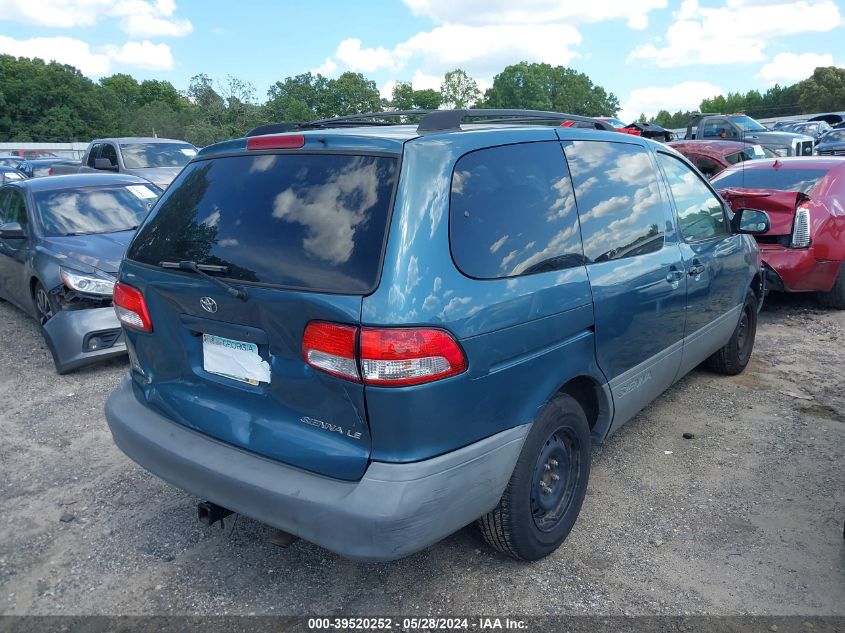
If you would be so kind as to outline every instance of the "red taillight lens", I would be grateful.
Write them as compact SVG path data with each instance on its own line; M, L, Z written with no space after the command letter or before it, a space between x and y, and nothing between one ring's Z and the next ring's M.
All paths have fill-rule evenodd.
M298 134L284 134L282 135L273 135L249 137L247 140L247 150L276 149L298 149L303 147L305 142L304 135Z
M153 331L151 319L142 293L134 287L119 282L115 284L113 295L113 304L119 321L124 325L139 331L149 333Z
M49 168L48 169L48 174L49 176L53 175L53 168L51 167Z
M303 338L303 358L310 366L335 376L371 385L390 386L406 386L434 381L463 372L467 367L466 357L456 341L448 332L436 329L402 328L360 328L360 345L356 354L356 340L359 334L359 327L323 322L312 322L307 325Z
M360 377L355 352L358 327L322 322L312 322L307 325L303 337L302 350L304 360L311 366L336 376L360 382Z
M466 358L455 340L445 331L433 329L389 328L363 328L361 334L361 346L360 353L362 373L365 383L376 385L412 385L440 379L463 372L467 366Z

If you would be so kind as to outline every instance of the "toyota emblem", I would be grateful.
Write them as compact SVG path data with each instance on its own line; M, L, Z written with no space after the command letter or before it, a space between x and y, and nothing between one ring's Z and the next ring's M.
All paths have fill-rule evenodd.
M210 313L216 313L218 310L218 305L216 301L212 298L208 296L203 296L200 300L201 307L206 311Z

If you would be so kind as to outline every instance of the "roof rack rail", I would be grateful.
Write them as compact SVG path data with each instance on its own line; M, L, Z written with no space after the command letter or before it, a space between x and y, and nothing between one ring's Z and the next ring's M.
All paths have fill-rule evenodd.
M400 117L420 117L436 111L432 110L402 110L400 111L391 111L364 113L300 122L285 122L263 125L255 128L246 134L247 137L269 134L283 133L298 130L338 127L355 125L367 120L370 125L398 125L403 122L378 121L378 119L384 119Z
M587 127L598 127L605 130L605 125L593 118L579 115L546 111L514 109L458 109L454 110L435 110L427 114L420 123L417 129L418 133L422 134L453 131L459 130L463 118L490 118L490 123L510 123L534 121L571 121L578 123L587 124Z
M516 109L476 109L424 110L387 111L356 114L310 121L274 123L257 127L246 134L247 137L288 132L300 130L352 126L366 121L371 125L401 125L406 121L392 122L383 119L411 117L423 117L416 128L419 135L460 130L461 121L466 118L485 118L487 123L512 123L536 121L550 121L573 122L578 127L587 127L612 131L612 126L590 117L557 112Z

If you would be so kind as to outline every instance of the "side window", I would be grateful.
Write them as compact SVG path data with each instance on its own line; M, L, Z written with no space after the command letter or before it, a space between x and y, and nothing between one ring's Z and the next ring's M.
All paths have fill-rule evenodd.
M450 208L450 241L453 257L460 270L468 276L485 279L508 277L563 269L584 264L580 234L572 187L559 141L518 144L484 149L469 153L458 160L452 177Z
M8 213L7 209L9 205L11 189L0 189L0 224L3 224L7 222Z
M98 157L102 144L96 144L92 146L91 150L88 155L86 162L86 166L93 168L95 164L95 159Z
M112 166L117 166L118 163L116 150L114 146L110 143L104 143L101 147L99 158L105 158L110 161Z
M686 241L704 240L729 234L728 226L723 207L719 199L697 174L681 161L674 157L658 152L659 160L666 174L667 180L678 214L680 233Z
M13 190L9 192L7 201L5 206L6 210L6 222L18 222L22 227L26 227L28 223L24 198L20 192Z
M711 119L706 122L703 127L702 138L719 138L721 130L724 130L726 123L722 120L715 120Z
M722 167L713 160L704 156L697 156L693 161L701 173L708 178L712 177L718 172L722 171Z
M580 216L585 256L589 262L599 262L646 254L660 250L663 246L665 225L664 202L657 179L656 170L648 150L639 145L602 141L574 141L563 144L571 173Z

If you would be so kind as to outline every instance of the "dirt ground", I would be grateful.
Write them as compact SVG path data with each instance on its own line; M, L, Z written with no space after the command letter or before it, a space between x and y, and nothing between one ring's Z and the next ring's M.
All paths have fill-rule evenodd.
M122 360L57 377L36 324L3 302L0 308L0 614L432 614L668 614L845 615L845 312L824 311L806 297L771 298L763 312L753 360L743 375L727 379L697 369L596 450L589 490L580 518L567 542L553 556L533 564L516 563L488 549L471 526L408 559L386 564L352 563L301 540L284 550L272 543L273 530L244 517L226 519L225 529L204 527L196 519L197 500L139 469L114 446L103 416L103 401L128 368Z

